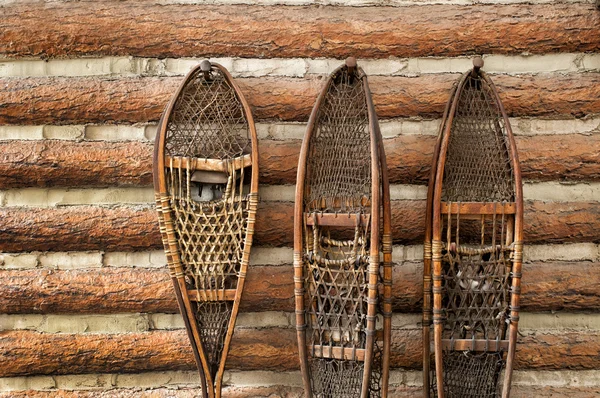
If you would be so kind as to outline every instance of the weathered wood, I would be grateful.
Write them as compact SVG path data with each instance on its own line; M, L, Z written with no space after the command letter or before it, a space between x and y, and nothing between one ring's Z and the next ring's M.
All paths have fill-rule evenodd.
M47 140L43 141L0 141L0 185L3 189L25 187L53 187L132 186L151 186L151 168L152 148L150 143L85 141L81 142ZM517 144L525 180L542 181L560 180L575 181L581 180L592 181L600 180L600 135L565 134L559 135L517 137ZM384 140L391 182L408 184L423 183L428 179L435 136L406 135ZM269 140L259 140L260 162L260 181L264 184L295 184L300 142L296 140L281 141Z
M88 390L81 390L77 391L67 390L36 391L32 390L22 391L0 392L0 398L49 398L53 397L72 398L197 398L198 390L194 388L179 388L175 389L161 388L148 390L130 389L112 389L108 391ZM516 398L544 397L563 398L587 398L600 396L600 387L578 387L532 386L516 385L511 388L511 397ZM250 387L246 386L240 387L229 386L224 388L223 392L227 397L234 398L274 397L285 398L299 398L303 396L302 388L298 387L279 386L263 387ZM399 386L391 385L389 393L393 396L409 398L421 398L423 394L421 387L411 386Z
M492 351L507 350L509 347L509 340L502 340L498 342L494 340L492 341L481 340L461 339L452 340L446 339L442 339L442 346L444 350L465 350L478 351L480 352L490 350L488 351Z
M0 124L74 124L97 123L132 123L157 121L168 100L181 81L181 77L109 78L4 78L0 80ZM509 76L501 74L494 79L506 108L510 116L556 116L573 115L578 117L589 114L600 113L600 99L595 95L600 89L600 76L596 73L571 73ZM372 76L369 80L377 113L380 118L405 117L436 117L441 115L447 100L447 94L457 76L452 74L438 74L413 77L396 76L392 77ZM256 119L277 119L291 121L306 121L322 83L318 76L299 79L280 77L235 79L251 105Z
M0 377L35 374L117 373L140 372L154 370L189 370L196 369L188 338L184 330L120 334L44 334L27 331L0 332ZM266 330L254 329L237 329L234 335L228 361L228 368L250 370L289 370L297 367L295 336L292 330L271 328Z
M207 171L224 172L228 172L228 166L227 161L216 159L200 159L196 158L191 161L187 158L165 156L165 167L171 167L186 169ZM252 165L252 159L250 153L236 158L232 161L234 169L238 170Z
M111 208L92 206L74 206L65 208L1 208L0 246L4 252L50 251L76 251L95 250L118 251L160 249L162 244L154 208L117 207ZM579 242L600 242L600 202L528 202L525 206L525 239L529 244ZM292 237L289 233L293 222L293 202L261 202L257 214L255 241L257 245L292 246ZM425 201L421 200L392 201L392 235L394 242L402 244L420 244L424 229Z
M0 307L3 313L14 314L47 313L69 313L78 314L93 313L177 313L178 309L172 290L172 285L166 269L151 269L106 267L101 269L50 270L46 269L18 270L0 270ZM600 264L586 261L578 262L538 262L524 265L521 309L525 311L597 311L600 307ZM276 311L294 312L293 272L291 264L279 266L263 266L251 265L241 303L241 312ZM393 308L395 312L416 313L421 310L423 297L422 284L422 265L418 263L395 263L393 279Z
M165 5L148 2L86 2L79 4L12 4L3 7L3 17L0 23L0 53L8 57L27 56L50 57L92 55L131 55L149 57L190 57L209 56L266 57L325 57L344 58L350 53L361 58L444 56L489 53L543 53L596 51L600 43L600 18L593 4L489 5L438 5L407 7L373 7L357 9L353 7L221 6L203 4L193 5ZM72 32L77 32L77 40L71 40Z
M163 387L144 390L137 388L130 389L126 388L121 388L106 390L74 390L53 389L50 391L22 391L0 392L0 398L54 398L58 397L65 398L198 398L199 387L178 387L168 388ZM223 388L223 395L229 398L254 398L258 397L283 398L299 398L303 397L302 389L298 387L280 386L257 387L251 386L227 386ZM576 396L573 398L580 398Z
M179 312L173 289L172 283L165 265L164 269L118 268L111 267L100 269L80 269L65 271L56 271L44 269L26 270L10 270L0 271L1 291L6 289L5 295L0 296L0 307L4 313L71 313L158 312L175 313ZM292 267L260 266L252 266L251 272L247 274L246 286L241 303L241 311L291 311L293 304ZM20 300L13 300L16 295Z
M23 187L46 187L69 186L76 187L118 185L150 186L152 182L152 147L150 143L136 142L110 142L88 141L78 142L55 140L42 140L38 141L0 141L0 186L4 189Z
M462 215L490 215L515 214L516 206L514 202L507 203L503 204L499 203L465 202L459 203L453 203L441 202L441 214L456 214L460 213Z
M117 251L121 249L140 250L158 249L162 247L156 212L153 208L145 208L140 210L130 207L109 208L93 206L78 206L74 207L42 209L38 208L0 208L0 217L3 221L0 227L0 246L4 252L23 252L39 250L43 251L104 250L102 249Z
M0 377L51 374L106 373L135 372L167 370L195 370L194 359L184 330L119 334L46 334L28 331L12 331L0 332ZM597 331L571 331L562 333L546 332L522 336L516 358L516 369L593 369L600 366L600 336ZM228 361L228 369L284 371L299 370L295 329L268 328L264 329L237 329L234 335ZM421 331L417 329L404 329L392 331L391 367L418 369L421 365Z

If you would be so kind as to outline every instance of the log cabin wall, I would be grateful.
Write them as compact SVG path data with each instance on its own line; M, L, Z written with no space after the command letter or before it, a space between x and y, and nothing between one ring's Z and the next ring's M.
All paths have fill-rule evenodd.
M347 56L356 56L369 77L382 128L392 183L394 256L394 303L391 388L394 397L421 395L421 364L422 246L426 184L437 127L451 86L459 74L470 68L472 55L483 54L486 70L497 85L515 131L525 182L525 256L519 344L517 349L513 396L591 397L600 394L600 13L593 0L286 0L26 1L0 0L0 371L0 397L193 397L199 393L193 357L168 277L153 202L151 155L158 117L185 73L204 57L222 63L236 77L254 111L260 142L260 200L251 265L227 367L225 397L300 397L301 387L293 312L292 242L293 198L298 153L309 113L325 76Z

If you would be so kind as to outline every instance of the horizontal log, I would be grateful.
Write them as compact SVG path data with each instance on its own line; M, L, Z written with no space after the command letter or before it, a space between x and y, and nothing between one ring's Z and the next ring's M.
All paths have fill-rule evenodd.
M107 250L117 251L121 249L136 250L145 250L162 247L156 211L152 208L137 209L129 207L110 208L90 206L48 209L30 208L8 208L0 209L0 216L4 222L0 226L0 245L4 252L39 251Z
M97 186L147 186L152 184L152 143L87 141L80 142L47 140L43 141L0 141L0 185L4 188L66 186L76 187ZM534 181L566 180L571 181L585 180L590 181L600 180L600 135L567 134L569 135L527 136L517 137L517 145L524 179ZM405 135L384 140L391 183L425 184L429 177L432 153L436 138L432 136ZM295 184L301 142L297 140L282 141L260 140L259 145L260 184Z
M181 81L182 77L110 78L58 78L0 78L0 124L75 124L98 123L140 123L158 120L163 109ZM589 114L600 113L600 99L595 95L600 89L600 78L597 73L571 73L509 76L501 75L493 77L507 112L512 116L553 116L568 115L583 116ZM392 77L374 76L369 78L376 110L380 118L407 117L415 116L426 117L440 116L448 99L450 87L459 78L455 73L414 77L396 76ZM310 77L302 79L265 77L236 79L252 108L255 119L275 119L293 121L306 121L324 81L318 77Z
M511 397L518 398L543 397L564 398L587 398L600 396L600 386L570 386L566 387L546 386L532 386L514 385L511 389Z
M57 271L44 269L0 271L0 307L3 313L12 314L50 313L176 313L178 309L170 278L166 269L109 268ZM596 311L600 306L600 264L588 262L562 262L544 263L524 264L521 306L523 311L537 312L542 311ZM240 306L241 312L279 311L294 312L293 270L291 265L277 266L251 266L247 275L246 283ZM419 313L422 309L422 265L413 263L404 265L395 264L393 278L393 311L405 313Z
M160 388L141 390L139 388L133 389L129 389L125 388L117 389L112 388L104 390L100 389L88 390L80 390L54 389L50 391L33 391L35 390L22 391L0 392L0 398L54 398L58 397L65 398L197 398L201 387L187 388L178 386L173 388ZM280 385L280 386L257 387L251 386L227 386L223 387L222 392L223 396L230 398L254 398L258 397L283 398L299 398L303 397L303 391L302 387L292 387ZM413 395L416 397L423 395ZM580 398L576 396L574 398Z
M162 245L155 210L151 208L120 207L110 208L91 206L75 206L62 208L0 208L0 217L3 221L0 227L0 245L5 252L46 251L84 251L88 250L121 251L160 249ZM525 241L531 244L577 242L600 242L600 202L527 202L525 208L524 233ZM256 245L293 246L293 202L260 202L258 207L254 240ZM394 242L402 244L418 244L422 242L424 231L424 217L425 201L421 200L392 201L392 235Z
M55 140L41 140L39 141L0 141L1 160L0 165L0 185L5 189L25 186L38 187L65 186L79 187L86 186L129 185L152 185L152 143L128 142L124 143L92 141L75 142Z
M362 8L329 6L287 7L188 5L169 5L142 3L92 3L86 4L62 4L8 5L3 8L4 15L0 24L0 54L11 57L33 56L40 57L55 57L93 55L131 55L149 57L235 56L240 57L325 57L344 58L350 53L361 58L440 56L488 53L543 53L596 51L600 43L600 17L591 3L530 5L526 4L502 5L435 5L408 7L374 7ZM69 39L73 32L77 32L77 40Z
M193 370L195 366L186 333L182 330L123 334L46 334L28 331L18 331L0 332L0 377L40 374L123 373L165 370ZM596 332L573 332L557 333L546 332L528 335L520 338L516 356L516 369L593 369L600 366L600 335ZM268 328L264 329L239 329L234 333L227 365L228 369L285 371L298 370L297 342L295 329ZM391 367L417 369L422 366L421 329L392 330Z
M119 373L167 370L195 370L195 364L186 332L182 330L141 333L119 334L43 334L25 331L11 332L0 332L0 377L35 374ZM287 329L240 329L235 331L227 366L231 369L258 370L284 370L295 369L298 365L295 330Z
M149 390L129 389L91 390L76 390L26 391L0 392L0 398L47 398L59 396L65 398L196 398L198 394L197 388L181 388L176 389L160 388ZM542 397L565 398L588 398L600 395L600 387L577 387L535 386L513 385L511 389L511 397L518 398ZM278 386L262 387L240 386L225 386L223 390L223 396L234 398L274 397L285 398L299 398L303 396L303 389L299 387ZM410 386L398 386L392 385L389 390L390 396L395 396L409 398L419 398L423 396L422 387Z
M532 244L544 242L551 243L580 242L598 242L600 238L600 225L593 225L597 222L593 221L589 218L599 219L600 203L581 203L573 202L557 203L529 202L525 204L524 215L524 241Z
M569 134L565 135L533 136L524 136L516 137L516 141L519 159L524 179L545 181L558 180L595 180L600 178L600 135Z

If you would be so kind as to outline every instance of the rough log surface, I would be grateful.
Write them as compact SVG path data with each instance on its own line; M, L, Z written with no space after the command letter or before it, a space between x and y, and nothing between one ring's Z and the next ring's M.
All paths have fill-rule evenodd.
M75 78L54 77L50 78L0 78L0 124L75 124L98 123L140 123L158 120L165 106L181 81L182 77L110 78ZM510 76L502 75L493 77L507 112L512 116L549 116L572 115L580 117L589 114L600 113L600 99L596 94L600 89L600 76L596 73L571 73ZM373 76L369 79L378 116L382 118L421 116L425 117L440 116L448 99L449 91L459 74L442 74L413 77L393 77ZM253 109L255 119L275 119L293 121L306 121L324 81L319 76L300 79L277 77L235 79Z
M438 5L407 7L373 7L363 8L326 6L284 7L189 5L160 5L149 2L126 3L114 2L108 3L86 2L82 4L60 4L10 5L3 8L4 16L0 22L0 54L11 57L25 56L56 57L91 55L132 55L148 57L191 57L206 56L271 57L324 57L345 58L349 52L361 58L440 56L489 53L539 53L595 51L600 44L600 18L593 4L493 5Z
M137 372L163 370L194 370L195 365L185 330L121 334L45 334L28 331L0 332L0 377L39 374L60 374ZM600 335L596 332L570 332L560 333L542 332L521 337L517 350L516 369L594 369L600 365ZM295 329L268 328L264 329L240 329L235 332L227 364L228 369L284 371L297 370L299 366L297 355L297 342ZM418 369L422 365L421 329L392 331L391 367Z
M152 186L152 143L136 142L114 142L92 141L77 142L53 140L38 141L0 141L0 185L3 189L27 187L75 187L114 186ZM566 134L567 135L521 136L516 139L524 179L535 181L600 181L600 135ZM391 183L426 184L429 176L432 153L436 138L432 136L405 135L384 140ZM260 184L295 184L301 142L297 140L278 141L264 139L259 142Z
M107 267L100 269L51 270L45 269L0 271L0 307L3 313L14 314L40 313L44 314L63 313L177 313L178 309L170 278L166 269L120 268ZM523 311L597 311L600 307L600 264L591 262L538 262L524 265L521 307ZM294 312L293 270L291 265L273 266L262 266L250 265L240 309L244 312L277 311ZM422 265L418 263L395 264L393 279L393 308L395 312L418 313L422 308Z
M75 142L56 140L41 140L37 141L0 141L0 186L4 189L20 187L76 187L117 185L122 186L145 186L152 185L152 144L140 142L112 142L92 141Z
M0 392L0 397L5 398L117 398L196 398L198 394L198 389L180 388L176 389L158 388L149 390L125 389L115 389L108 391L77 391L65 390L43 391L26 391ZM515 398L545 397L562 398L587 398L600 396L600 387L565 387L512 385L511 396ZM302 387L272 386L270 387L223 387L223 395L232 398L254 398L258 397L271 398L299 398L303 396L303 391ZM411 398L422 398L422 387L390 386L390 394L397 394L392 396Z
M0 247L6 252L49 251L84 251L89 250L124 251L158 249L163 248L154 208L79 206L61 208L0 208L0 217L3 221L0 227ZM600 242L600 202L527 202L525 206L524 237L529 244L576 242ZM254 240L256 245L292 246L293 242L293 202L261 202L258 207ZM421 244L424 231L424 215L425 201L421 200L392 201L392 232L394 242L401 244Z
M154 370L195 370L195 363L185 330L120 334L44 334L28 331L0 332L0 376L13 376L35 374L123 373L140 372ZM228 369L263 370L284 370L295 369L298 364L295 331L288 329L238 329L234 335L228 360Z
M0 245L4 252L50 251L97 250L106 249L116 251L120 248L132 250L147 250L161 247L161 240L156 212L153 208L138 209L131 207L121 207L111 208L92 206L79 206L73 207L48 209L32 208L8 208L0 209L0 217L3 221L0 227Z

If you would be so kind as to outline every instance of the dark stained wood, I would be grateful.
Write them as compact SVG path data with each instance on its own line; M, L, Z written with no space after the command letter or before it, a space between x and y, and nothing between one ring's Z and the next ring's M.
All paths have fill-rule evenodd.
M313 214L305 214L305 219L306 225L311 226L315 224L315 218L316 220L316 224L324 226L354 227L358 224L363 225L368 225L370 217L369 215L361 215L359 219L355 216L350 216L346 214L324 213L317 213L316 216Z

